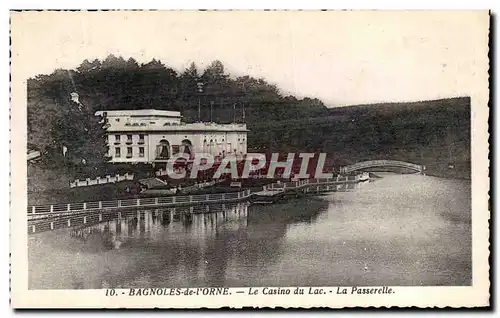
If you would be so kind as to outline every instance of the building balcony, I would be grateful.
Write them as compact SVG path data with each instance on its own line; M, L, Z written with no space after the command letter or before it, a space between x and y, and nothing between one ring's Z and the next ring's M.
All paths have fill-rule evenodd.
M126 158L129 159L133 157L132 155L127 155Z
M140 140L139 139L138 144L141 145L145 144L145 141L144 140Z
M128 145L132 145L133 142L131 140L127 140L129 141L126 141L127 146Z

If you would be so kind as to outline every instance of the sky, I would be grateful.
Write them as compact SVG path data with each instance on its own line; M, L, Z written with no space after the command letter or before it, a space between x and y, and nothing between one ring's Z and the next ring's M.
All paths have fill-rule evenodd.
M40 74L49 74L58 68L73 69L85 59L104 59L109 53L147 63L154 58L177 70L183 70L193 61L202 68L214 60L220 60L232 76L251 75L277 85L283 93L303 97L319 98L328 106L337 106L381 102L413 101L472 95L478 83L484 83L488 65L487 55L488 15L486 11L457 11L453 12L427 11L350 11L295 11L267 12L259 11L207 12L191 11L123 12L32 12L12 13L12 53L17 55L19 77L28 78Z

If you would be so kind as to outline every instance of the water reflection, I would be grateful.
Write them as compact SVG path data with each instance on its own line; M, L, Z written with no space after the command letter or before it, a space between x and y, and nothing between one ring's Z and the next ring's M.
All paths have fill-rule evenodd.
M230 279L238 280L248 273L245 269L259 267L274 263L282 252L282 239L286 234L287 226L295 222L313 222L319 213L326 211L328 205L326 201L314 199L299 199L271 206L252 206L248 203L228 204L209 207L209 213L194 213L194 209L207 209L206 207L145 210L126 214L118 213L116 218L97 224L75 228L58 233L58 231L35 234L29 237L38 238L41 247L51 250L53 254L65 254L69 261L58 263L54 269L55 279L49 284L38 285L36 279L30 279L30 285L34 288L100 288L104 285L109 286L164 286L169 283L178 286L221 286ZM38 263L30 265L31 277L38 275L36 268L42 263L55 261L31 254L30 258L38 258ZM94 272L84 264L90 258L98 263L91 267L100 269ZM66 233L68 240L60 239ZM77 251L75 255L70 256L72 250Z
M194 213L194 208L176 208L145 210L127 213L116 213L117 217L104 222L88 226L84 225L73 229L69 233L70 237L89 245L99 244L108 249L117 249L127 246L131 241L138 240L160 241L171 236L170 234L184 233L197 238L210 237L221 231L236 230L246 227L249 203L239 203L214 206L199 208L210 212L206 213Z

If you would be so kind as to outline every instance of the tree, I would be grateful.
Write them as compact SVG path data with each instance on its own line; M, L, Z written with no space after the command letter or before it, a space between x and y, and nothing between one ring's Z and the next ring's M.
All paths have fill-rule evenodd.
M198 73L198 69L193 61L188 68L181 74L180 79L179 87L182 100L186 101L193 97L197 94L197 84L200 80L200 77Z
M214 61L201 73L194 61L180 74L157 59L141 64L132 58L126 58L109 55L103 60L84 60L76 70L57 70L49 75L40 75L28 81L28 136L29 142L52 153L61 154L61 143L65 142L72 147L67 152L77 160L92 161L92 157L100 158L104 151L100 150L89 158L85 158L84 153L91 153L93 149L83 150L83 146L78 146L78 142L89 142L82 136L87 135L94 141L99 138L89 133L91 127L79 127L80 123L95 123L90 119L97 110L138 109L150 108L182 111L185 121L189 123L198 119L198 102L202 105L201 114L203 119L213 118L217 122L226 123L245 120L251 130L249 138L254 139L251 134L258 134L252 128L261 123L288 120L302 120L313 117L321 117L329 114L323 103L317 99L304 98L298 99L292 96L284 97L276 85L268 83L264 79L247 76L231 78L221 61ZM81 114L70 114L66 111L75 108L69 106L69 94L77 91L90 117L85 117ZM64 135L79 136L75 141L66 140ZM205 85L201 96L197 85L200 81ZM64 132L62 135L54 134L52 130ZM96 132L103 133L101 129L94 128ZM55 121L60 126L54 127Z
M229 75L225 73L224 65L219 60L214 61L206 68L201 77L201 79L204 84L205 90L207 94L214 95L227 95L229 88Z
M88 73L97 72L101 71L101 62L97 59L91 62L86 59L85 59L77 69L78 72L81 73Z
M151 62L141 65L135 76L130 91L125 94L128 94L133 91L132 101L128 103L128 109L134 109L130 107L166 109L172 109L173 101L177 98L178 84L177 75L176 71L171 68L167 67L158 60L153 59Z
M139 65L135 59L131 58L129 58L126 63L126 67L128 71L136 71L139 67Z
M52 137L52 123L60 116L59 109L56 105L53 99L46 97L35 100L31 99L28 100L27 115L27 128L28 132L27 136L28 148L38 150L45 156L51 152L54 146L54 141Z
M106 59L102 62L101 67L103 69L109 69L116 70L125 68L127 66L127 62L125 61L123 57L117 57L111 54L106 57Z
M71 100L69 94L67 97L58 99L45 98L35 101L29 101L28 106L28 142L30 146L41 151L46 165L54 168L63 165L76 166L97 166L107 161L108 148L106 138L106 134L103 119L94 115L93 109L77 103Z

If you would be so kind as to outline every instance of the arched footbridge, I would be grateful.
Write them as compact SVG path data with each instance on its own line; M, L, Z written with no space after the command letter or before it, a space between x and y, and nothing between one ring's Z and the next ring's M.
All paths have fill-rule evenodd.
M344 174L350 173L355 171L362 170L370 168L378 168L382 167L393 168L403 168L415 171L415 172L422 173L425 168L423 166L407 162L402 161L388 160L372 160L368 161L365 161L342 167L341 169L341 173Z

